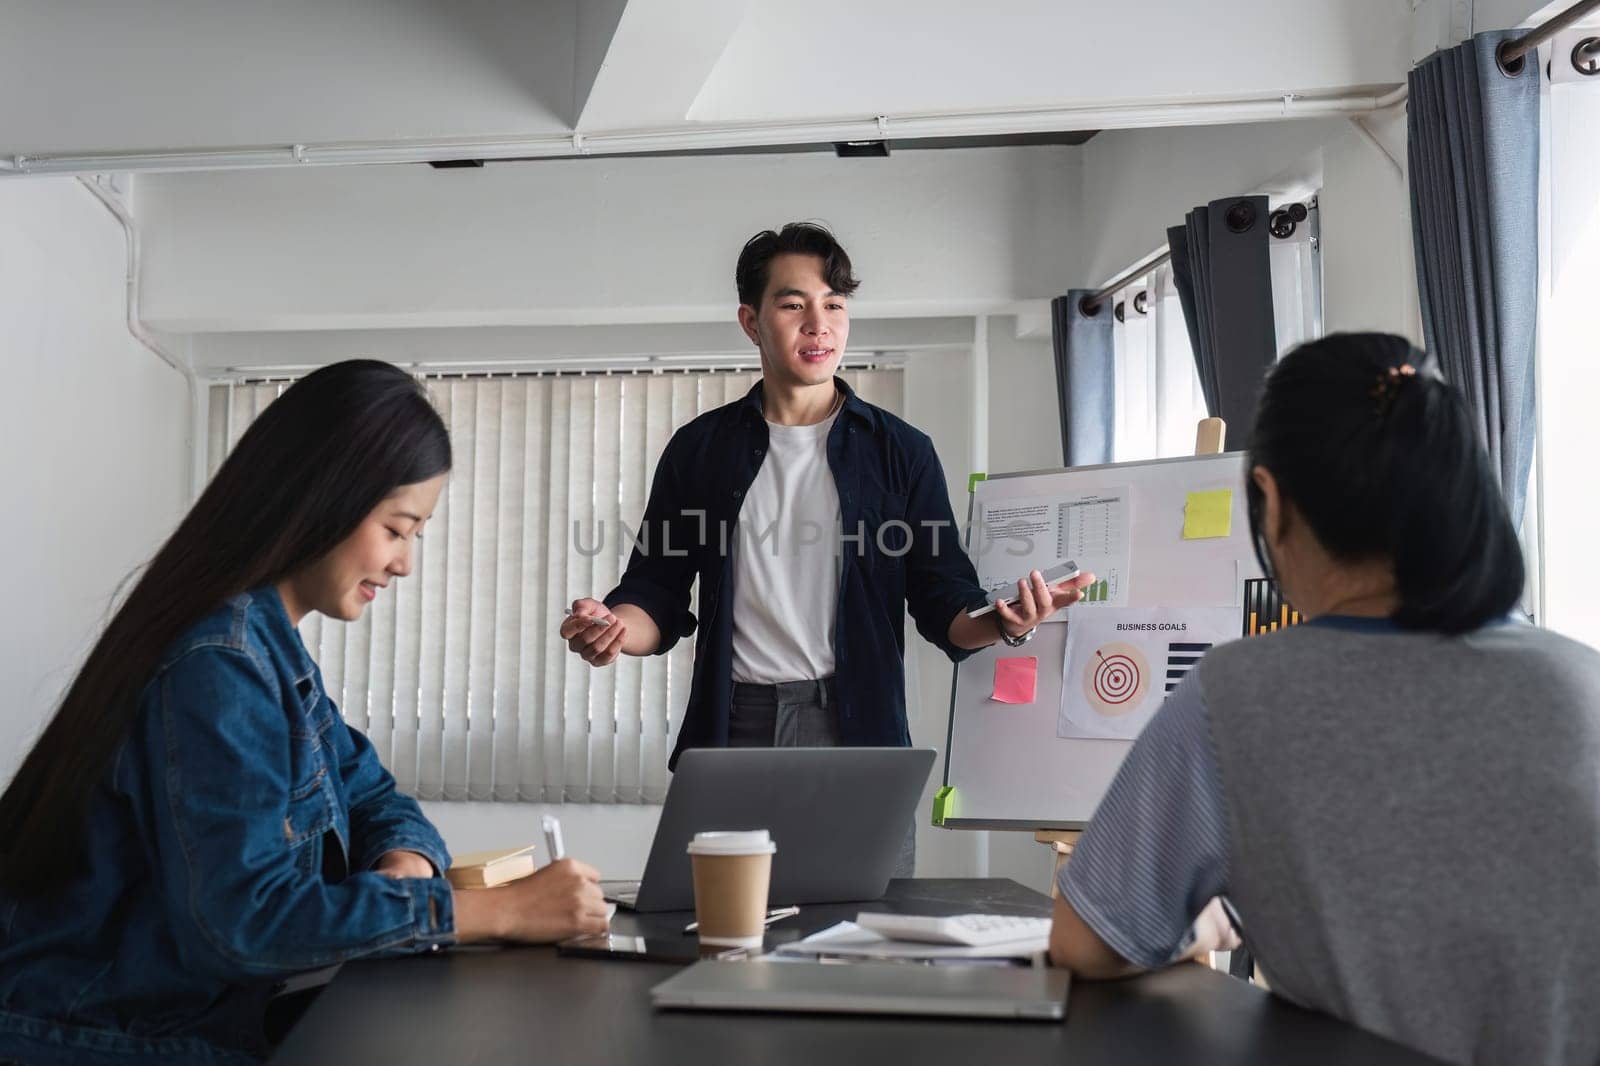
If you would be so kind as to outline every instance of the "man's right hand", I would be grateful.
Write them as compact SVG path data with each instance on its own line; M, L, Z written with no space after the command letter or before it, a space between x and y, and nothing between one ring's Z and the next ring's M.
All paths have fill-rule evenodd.
M581 598L573 602L570 615L561 624L560 633L571 651L579 655L592 666L603 667L615 661L623 653L623 643L628 627L600 601L590 598ZM609 625L595 624L598 619L605 619Z

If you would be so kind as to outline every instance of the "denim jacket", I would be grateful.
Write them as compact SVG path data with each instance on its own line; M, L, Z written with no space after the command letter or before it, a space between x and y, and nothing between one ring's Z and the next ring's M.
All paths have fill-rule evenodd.
M944 474L929 436L859 397L839 378L833 381L845 400L826 442L827 461L839 495L841 571L834 631L835 672L841 740L851 746L909 746L905 704L903 622L908 609L921 635L957 662L973 653L950 643L946 630L959 611L984 605L987 599L953 518ZM659 461L636 544L620 583L604 599L608 607L630 602L648 613L660 631L659 655L690 634L697 636L689 697L670 765L688 748L727 746L732 689L732 545L744 497L760 470L769 441L759 381L744 398L699 416L674 433ZM691 585L699 580L699 618L690 611Z
M444 843L412 799L400 795L363 735L344 724L276 592L268 587L232 598L173 644L143 691L134 724L89 804L86 866L63 890L46 898L0 899L0 1057L32 1062L248 1062L267 1053L260 1027L265 1004L285 977L381 951L430 949L453 941L452 897L445 879L393 879L370 871L383 853L396 848L421 853L441 872L450 864Z

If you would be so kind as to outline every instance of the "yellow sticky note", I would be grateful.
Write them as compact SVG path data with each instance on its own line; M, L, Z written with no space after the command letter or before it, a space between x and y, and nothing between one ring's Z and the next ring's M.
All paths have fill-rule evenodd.
M1226 537L1231 533L1232 489L1221 489L1188 493L1186 502L1183 538L1187 540Z

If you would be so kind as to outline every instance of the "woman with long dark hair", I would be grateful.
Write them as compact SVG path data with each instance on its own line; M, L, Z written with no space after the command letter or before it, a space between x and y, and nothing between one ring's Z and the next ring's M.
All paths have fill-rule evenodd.
M593 869L569 859L502 888L455 893L441 875L450 862L443 842L412 799L399 795L364 737L342 722L295 627L310 612L351 621L392 581L410 573L413 544L435 508L452 460L447 431L417 381L385 362L351 361L319 369L285 391L251 426L114 615L0 801L0 1056L38 1062L253 1060L269 1049L263 1035L264 1008L285 977L379 951L414 951L481 939L548 940L606 928L606 912Z
M1268 375L1248 451L1249 520L1263 565L1308 624L1217 646L1187 675L1135 743L1061 878L1051 956L1086 977L1119 976L1199 954L1232 934L1208 901L1224 897L1273 992L1455 1063L1595 1063L1600 1055L1594 972L1600 953L1600 653L1517 618L1525 573L1516 534L1463 398L1401 337L1335 334L1292 351Z

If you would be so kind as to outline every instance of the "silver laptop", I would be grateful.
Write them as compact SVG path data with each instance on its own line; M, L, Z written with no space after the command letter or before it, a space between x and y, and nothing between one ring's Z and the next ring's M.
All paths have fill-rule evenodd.
M693 909L691 865L686 849L695 832L768 828L776 845L769 901L773 905L881 899L935 759L932 749L890 748L725 748L686 750L677 763L641 882L601 882L608 899L641 912Z
M868 962L844 964L758 960L754 961L700 961L652 989L651 998L656 1008L814 1013L897 1014L1058 1021L1064 1019L1071 974L1062 968L1006 966L925 966Z

